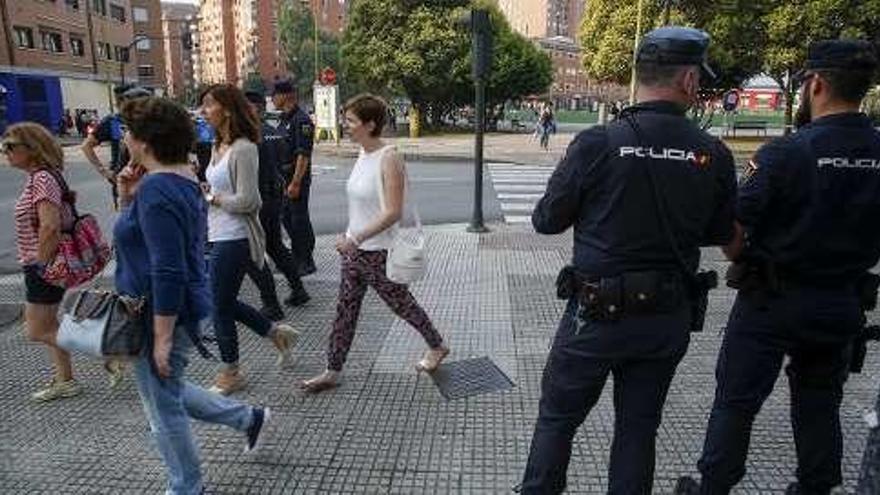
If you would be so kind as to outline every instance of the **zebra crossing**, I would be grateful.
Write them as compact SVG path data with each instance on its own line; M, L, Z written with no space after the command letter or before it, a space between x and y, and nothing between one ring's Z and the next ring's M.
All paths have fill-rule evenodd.
M548 180L554 169L552 166L542 166L520 165L509 163L488 163L489 173L501 207L505 222L510 224L527 223L531 222L531 214L537 202L543 195Z

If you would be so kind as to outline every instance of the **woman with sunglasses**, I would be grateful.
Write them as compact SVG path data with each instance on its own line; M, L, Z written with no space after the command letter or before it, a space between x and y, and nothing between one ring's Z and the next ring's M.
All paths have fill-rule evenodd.
M73 397L81 393L81 388L73 377L70 354L56 345L58 327L57 312L65 292L63 288L49 284L41 277L45 268L55 257L63 228L72 226L74 221L73 213L69 203L74 198L65 196L60 179L63 166L63 151L50 132L39 124L27 122L10 126L3 136L2 151L11 166L27 175L22 191L15 206L15 224L17 239L18 261L23 266L26 295L26 303L24 316L29 340L46 344L56 372L49 384L32 395L33 400L41 402Z

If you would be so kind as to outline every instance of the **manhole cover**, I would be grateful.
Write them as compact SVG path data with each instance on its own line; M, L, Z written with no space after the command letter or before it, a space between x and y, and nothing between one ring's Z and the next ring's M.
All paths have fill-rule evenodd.
M498 368L488 357L477 358L453 362L441 365L431 376L442 395L448 400L453 400L493 392L507 390L513 388L514 384L503 371Z

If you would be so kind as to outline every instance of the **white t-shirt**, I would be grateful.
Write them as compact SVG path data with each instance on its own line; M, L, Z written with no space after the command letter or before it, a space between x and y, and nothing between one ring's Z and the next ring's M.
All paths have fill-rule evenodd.
M361 233L382 214L382 197L379 190L382 167L382 159L385 152L390 146L386 146L369 153L361 149L358 159L347 182L346 190L348 202L349 218L347 234L353 236ZM396 223L384 231L366 240L358 248L367 251L377 251L389 249L393 244L398 227Z
M228 212L217 206L211 205L208 213L208 242L215 242L248 239L248 229L244 216ZM206 177L211 189L211 194L232 195L233 191L229 166L229 159L230 151L228 150L216 162L209 165L206 171Z

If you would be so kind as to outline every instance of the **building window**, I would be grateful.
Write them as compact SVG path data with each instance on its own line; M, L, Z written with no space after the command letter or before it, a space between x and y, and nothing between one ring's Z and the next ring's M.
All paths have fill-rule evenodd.
M109 60L113 60L113 52L111 51L111 47L109 43L103 42L98 42L98 50L99 58Z
M84 42L82 38L78 37L70 36L70 50L73 56L84 56Z
M138 68L138 77L142 77L147 78L154 76L154 69L152 65L139 65Z
M110 4L110 16L111 18L123 23L126 21L126 17L125 8L121 6L113 4Z
M43 50L53 53L59 53L63 52L63 43L61 34L56 32L46 31L41 31L41 41Z
M20 48L27 48L34 49L34 44L33 31L31 28L21 27L13 27L17 46Z
M148 10L144 8L140 7L133 7L133 18L135 22L149 22L149 17Z
M115 60L121 62L128 62L130 57L129 50L128 48L119 46L115 46L114 49Z
M105 0L92 0L93 10L96 14L107 16L107 6Z
M66 6L72 9L78 10L79 8L79 0L65 0L65 2Z
M137 42L136 46L138 50L139 51L143 52L148 51L151 49L151 44L150 39L141 39Z

